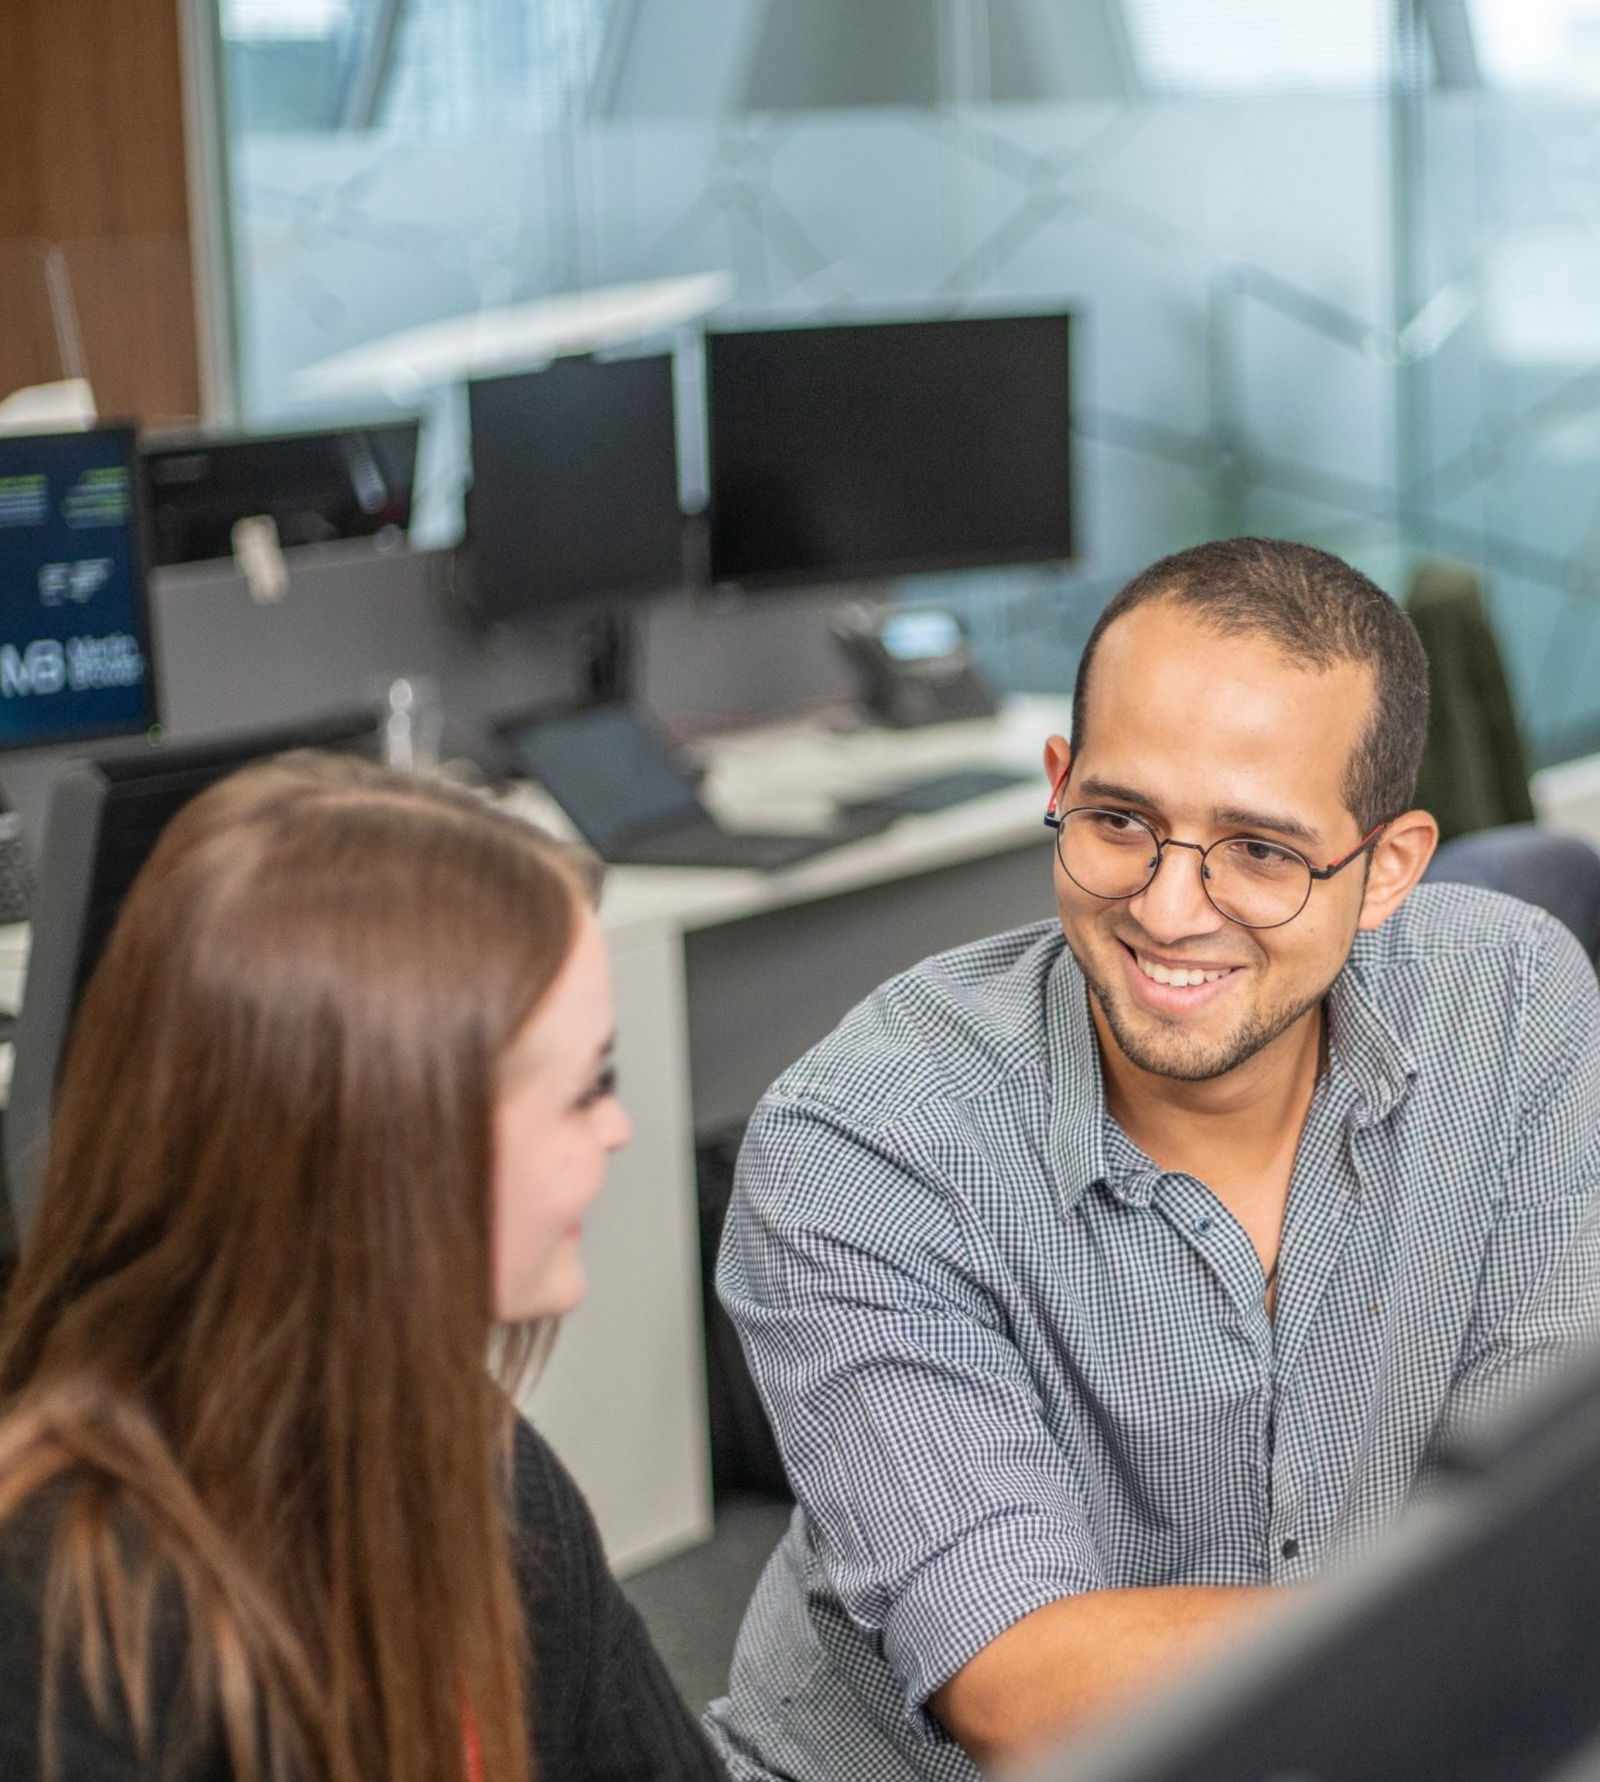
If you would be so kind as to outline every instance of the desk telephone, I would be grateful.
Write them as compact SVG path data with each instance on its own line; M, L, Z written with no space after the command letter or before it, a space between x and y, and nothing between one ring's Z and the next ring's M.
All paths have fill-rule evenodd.
M862 703L870 716L889 727L904 728L992 716L997 704L974 663L964 627L954 613L939 607L898 608L857 604L845 608L835 619L831 632L859 675Z

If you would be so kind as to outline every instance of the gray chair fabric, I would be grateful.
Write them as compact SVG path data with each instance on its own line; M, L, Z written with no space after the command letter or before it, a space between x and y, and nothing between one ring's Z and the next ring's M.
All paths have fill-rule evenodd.
M1427 879L1471 884L1506 893L1542 907L1570 928L1600 970L1600 854L1583 839L1530 824L1517 824L1463 835L1441 846L1425 875Z

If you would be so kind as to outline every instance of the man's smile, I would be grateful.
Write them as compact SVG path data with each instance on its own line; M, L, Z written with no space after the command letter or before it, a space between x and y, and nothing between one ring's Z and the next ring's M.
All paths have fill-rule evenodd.
M1124 974L1135 1000L1154 1012L1164 1014L1191 1013L1209 1005L1228 992L1233 982L1246 968L1221 961L1166 958L1121 940L1116 942L1124 960Z

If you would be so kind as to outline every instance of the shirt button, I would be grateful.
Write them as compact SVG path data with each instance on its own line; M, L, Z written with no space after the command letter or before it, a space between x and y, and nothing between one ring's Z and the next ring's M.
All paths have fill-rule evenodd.
M1284 1541L1281 1548L1282 1557L1286 1560L1292 1560L1298 1557L1300 1550L1300 1544L1297 1539L1291 1538Z
M1197 1223L1194 1228L1195 1232L1202 1235L1209 1232L1212 1226L1212 1221L1210 1217L1203 1217Z

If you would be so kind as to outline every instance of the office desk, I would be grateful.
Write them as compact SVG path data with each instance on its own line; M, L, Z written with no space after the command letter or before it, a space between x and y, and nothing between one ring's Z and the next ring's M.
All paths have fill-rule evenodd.
M613 1564L625 1572L707 1537L711 1527L693 1151L694 1135L746 1115L769 1082L880 981L932 952L1052 913L1048 844L1041 820L1047 794L1040 757L1045 737L1068 724L1065 701L1018 698L995 720L916 732L839 735L800 725L727 739L705 750L705 800L729 827L805 827L821 821L831 801L961 765L1009 766L1031 780L929 816L905 818L883 833L772 875L718 869L612 868L600 909L616 976L619 1081L636 1133L586 1222L585 1258L592 1285L526 1405L590 1496ZM550 807L531 791L510 801L523 814L550 822Z

